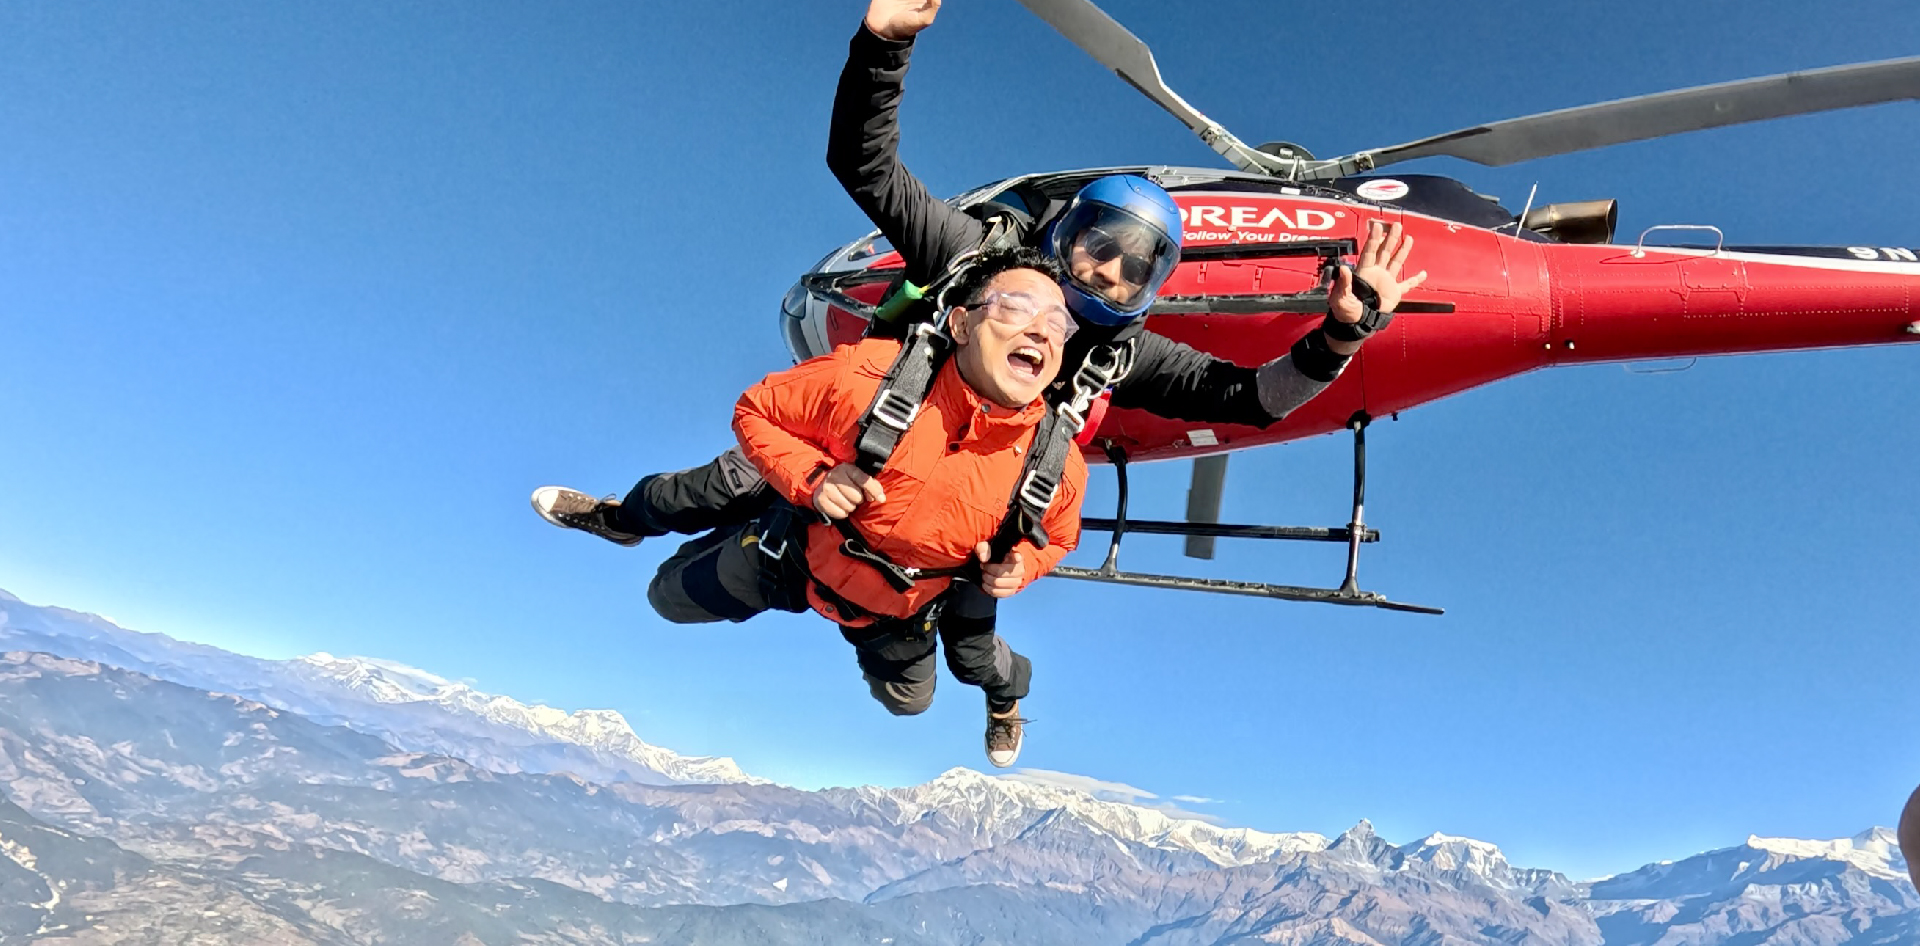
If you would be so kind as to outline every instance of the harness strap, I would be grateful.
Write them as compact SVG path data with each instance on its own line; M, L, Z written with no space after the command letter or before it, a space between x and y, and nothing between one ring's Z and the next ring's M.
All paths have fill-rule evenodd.
M1045 549L1050 542L1044 527L1044 517L1058 493L1069 452L1076 449L1075 440L1085 426L1094 401L1112 384L1124 377L1132 367L1135 348L1132 338L1123 341L1096 345L1090 349L1073 377L1067 398L1051 405L1035 432L1033 443L1009 503L1008 512L990 543L991 561L1002 561L1022 538L1031 542L1036 548Z
M992 561L1002 561L1019 541L1026 538L1037 548L1046 548L1050 540L1044 528L1044 516L1057 496L1069 452L1078 448L1074 440L1085 426L1091 406L1109 386L1125 376L1132 366L1136 343L1130 338L1091 347L1072 379L1068 396L1058 403L1050 404L1037 429L1008 505L1008 511L989 543ZM919 580L943 577L972 577L978 575L979 562L940 568L918 568L899 565L873 549L849 519L831 520L842 536L841 553L875 568L896 592L906 593ZM906 427L904 423L888 440L888 454ZM864 429L861 436L862 454L869 437ZM867 472L876 476L878 467Z
M865 538L848 519L837 519L832 522L844 538L839 548L842 554L875 568L896 592L904 593L912 588L917 581L934 578L957 576L969 572L966 565L937 568L923 568L898 565L868 545Z
M889 460L900 439L916 418L939 370L952 350L952 342L942 328L932 323L919 323L908 336L862 417L857 431L855 466L870 475L877 475Z
M846 622L875 617L871 613L847 600L828 586L813 577L807 564L806 545L807 516L791 504L782 501L773 503L743 534L740 541L743 546L756 546L761 554L759 562L759 582L763 597L772 608L793 613L804 613L810 608L806 593L809 587L825 602L835 608Z

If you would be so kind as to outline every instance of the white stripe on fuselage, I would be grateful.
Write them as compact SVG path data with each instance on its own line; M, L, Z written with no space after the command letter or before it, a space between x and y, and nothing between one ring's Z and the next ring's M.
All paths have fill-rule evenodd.
M1804 256L1795 254L1774 254L1666 246L1632 246L1608 244L1628 254L1640 252L1699 258L1722 258L1747 262L1825 270L1905 275L1920 275L1920 261L1851 259ZM1486 231L1511 239L1518 239L1512 232L1482 227L1424 213L1404 206L1282 192L1183 190L1176 193L1177 198L1210 198L1214 200L1237 200L1260 199L1322 204L1428 220L1450 228L1468 228ZM1912 252L1899 248L1877 248L1871 248L1877 253ZM1183 206L1183 224L1187 224L1185 210ZM1540 245L1567 245L1548 242Z
M1676 247L1657 246L1642 248L1645 253L1675 255L1693 258L1714 258L1814 269L1901 275L1920 275L1920 262L1908 262L1833 258L1731 251L1719 251ZM1636 252L1633 246L1613 245L1630 255Z

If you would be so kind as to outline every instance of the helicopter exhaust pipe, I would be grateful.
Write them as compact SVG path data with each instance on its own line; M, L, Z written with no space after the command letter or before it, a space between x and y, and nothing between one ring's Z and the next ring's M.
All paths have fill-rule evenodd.
M1550 204L1528 211L1521 220L1521 226L1528 230L1540 233L1563 243L1576 244L1603 244L1612 242L1618 218L1617 200L1612 199L1600 200Z

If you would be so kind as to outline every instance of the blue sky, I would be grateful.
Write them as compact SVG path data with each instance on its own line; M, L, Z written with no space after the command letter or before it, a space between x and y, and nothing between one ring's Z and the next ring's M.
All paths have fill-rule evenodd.
M671 543L624 550L542 524L525 495L543 482L620 492L644 472L699 463L726 445L732 398L786 358L773 322L780 294L818 256L867 229L821 163L830 92L861 4L128 4L24 2L0 9L0 586L30 601L102 612L127 625L277 658L320 650L393 659L527 700L623 710L644 739L799 785L918 782L954 765L981 767L977 695L948 681L929 716L896 721L871 703L838 636L817 620L781 614L736 627L674 628L649 613L643 587ZM1239 825L1337 833L1363 817L1400 842L1437 830L1499 842L1514 861L1591 877L1760 835L1835 837L1892 821L1920 773L1919 699L1892 668L1914 667L1920 351L1879 349L1705 360L1680 374L1636 374L1605 365L1509 379L1375 427L1368 516L1387 536L1361 562L1364 584L1450 610L1440 619L1044 581L1006 609L1008 633L1038 664L1026 765L1135 787ZM1287 137L1328 155L1592 100L1920 51L1920 24L1903 4L1377 4L1336 19L1325 7L1221 0L1204 7L1112 0L1107 9L1152 44L1174 89L1250 141ZM1440 159L1407 169L1454 175L1511 203L1618 197L1624 234L1658 223L1715 223L1735 242L1915 246L1920 108L1906 104L1729 129L1492 170ZM1144 162L1213 165L1212 153L1010 1L952 0L917 51L903 127L907 162L941 194L1028 170ZM1349 444L1332 437L1234 456L1225 513L1229 520L1333 525L1344 520ZM1207 573L1299 583L1337 580L1337 552L1225 542ZM1186 466L1137 469L1135 515L1178 516ZM1185 571L1176 540L1136 537L1125 558L1135 568ZM1091 509L1111 504L1111 474L1097 471Z

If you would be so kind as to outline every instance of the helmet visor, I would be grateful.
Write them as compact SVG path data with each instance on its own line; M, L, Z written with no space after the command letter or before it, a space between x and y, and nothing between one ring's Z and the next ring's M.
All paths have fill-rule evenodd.
M1068 270L1070 280L1086 292L1104 298L1113 308L1123 311L1135 309L1150 300L1178 263L1179 247L1172 237L1134 213L1102 203L1082 202L1071 208L1059 224L1061 260Z

